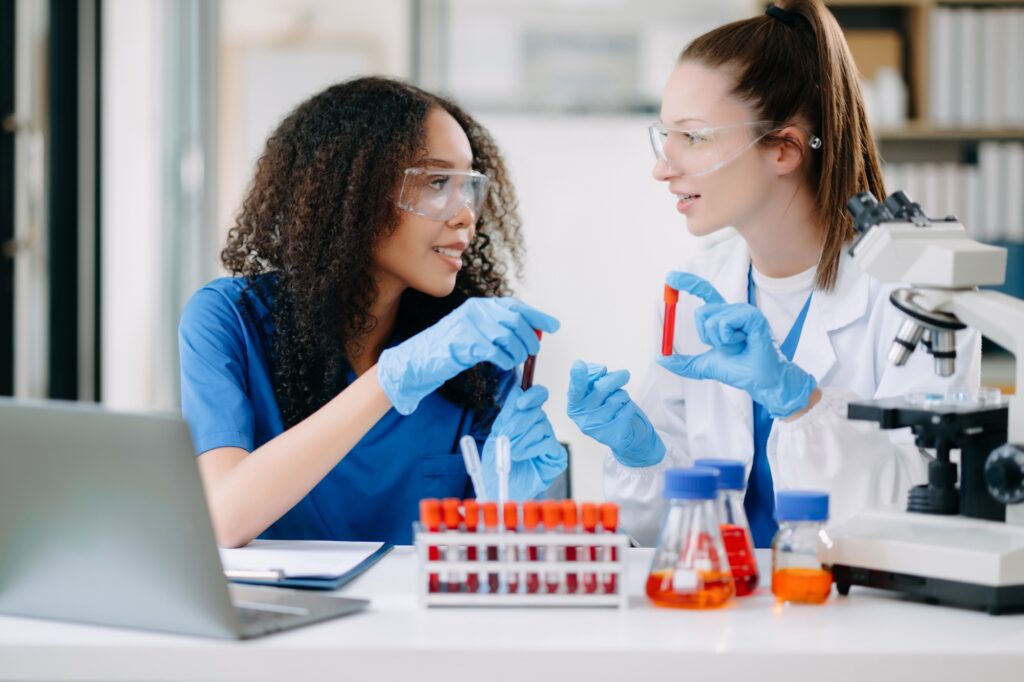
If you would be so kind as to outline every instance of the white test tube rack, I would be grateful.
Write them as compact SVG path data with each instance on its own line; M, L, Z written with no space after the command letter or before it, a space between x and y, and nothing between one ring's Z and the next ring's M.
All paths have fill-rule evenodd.
M491 606L520 607L628 607L628 598L625 587L627 576L625 555L629 545L628 535L621 533L474 532L454 531L428 532L417 522L414 526L414 542L416 550L417 595L419 607L486 607ZM566 561L562 551L556 561L546 557L535 561L507 559L512 549L520 557L528 547L545 548L577 547L578 560ZM446 592L443 587L454 574L463 585L472 572L478 575L478 591ZM596 574L597 590L589 594L584 588L584 575ZM538 576L539 589L532 593L527 591L527 577L530 573ZM557 575L559 586L557 592L548 592L546 579L549 574ZM566 574L576 574L577 591L568 593L565 578ZM452 556L465 557L468 547L477 547L477 559L473 561L457 560ZM519 590L513 593L507 589L511 572L517 575ZM430 575L437 575L443 591L430 592ZM489 577L497 573L499 588L497 592L489 592ZM602 561L589 561L591 547L599 548ZM429 561L430 547L439 548L440 559ZM497 548L497 560L486 560L488 548ZM606 580L615 575L614 590L606 592ZM609 548L615 548L616 559L610 559Z

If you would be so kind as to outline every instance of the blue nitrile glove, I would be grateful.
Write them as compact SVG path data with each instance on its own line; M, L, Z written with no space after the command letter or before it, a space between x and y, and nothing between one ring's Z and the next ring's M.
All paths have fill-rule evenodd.
M498 436L503 435L509 438L511 457L508 492L510 500L531 500L547 490L558 475L566 469L568 461L567 452L556 438L552 427L542 407L548 398L548 390L538 384L524 392L516 384L509 393L501 410L495 419L481 456L482 470L487 493L490 499L497 500L498 490L496 459L496 441Z
M728 304L711 284L698 276L682 272L671 272L666 279L668 286L699 297L707 303L697 309L694 316L699 338L712 349L698 355L675 355L659 358L658 363L678 375L692 379L712 379L748 392L754 401L764 406L772 418L784 418L805 408L816 385L814 377L786 358L775 343L767 320L757 307L744 303Z
M630 378L629 371L621 370L609 373L606 367L577 360L571 367L568 394L568 416L578 425L582 432L609 447L615 457L621 464L631 467L647 467L660 463L667 449L644 413L623 388Z
M396 410L404 416L412 413L422 399L462 372L482 362L489 362L504 370L509 370L524 362L528 355L537 355L539 344L534 329L550 333L558 331L559 321L513 298L471 298L432 326L396 346L383 351L378 362L378 379L382 388Z

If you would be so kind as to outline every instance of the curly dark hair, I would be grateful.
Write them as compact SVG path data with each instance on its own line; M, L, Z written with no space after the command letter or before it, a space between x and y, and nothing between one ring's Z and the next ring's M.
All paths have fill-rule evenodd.
M455 103L402 82L381 77L364 77L333 85L299 105L271 135L220 259L232 275L247 278L249 289L273 299L274 334L270 352L275 394L286 428L300 422L335 396L346 384L347 357L377 322L369 312L378 292L370 271L375 247L395 230L402 218L395 199L404 170L425 154L425 120L434 107L447 111L465 131L473 151L473 169L486 174L492 181L453 293L440 299L408 288L401 298L396 331L403 339L430 326L470 297L508 295L508 265L521 269L523 248L516 197L497 145L485 129ZM448 381L440 392L452 402L488 412L495 408L499 377L495 366L484 363ZM266 285L268 273L274 273L272 286Z

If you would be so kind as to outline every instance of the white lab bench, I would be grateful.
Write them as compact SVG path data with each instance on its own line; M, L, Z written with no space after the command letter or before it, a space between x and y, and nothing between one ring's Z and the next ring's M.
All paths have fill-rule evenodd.
M417 609L414 591L414 557L412 547L400 547L340 593L372 599L369 612L247 642L222 641L0 616L0 680L177 681L426 680L621 680L814 680L1024 680L1024 615L994 617L978 612L907 602L886 593L854 587L849 599L834 595L825 606L776 605L767 588L717 611L692 612L655 608L642 596L651 550L629 550L630 609Z

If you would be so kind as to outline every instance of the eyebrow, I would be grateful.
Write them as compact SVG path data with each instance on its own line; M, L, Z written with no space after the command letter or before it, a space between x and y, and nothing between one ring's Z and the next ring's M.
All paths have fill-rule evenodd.
M680 125L684 124L688 122L703 123L707 124L707 121L698 118L690 117L683 117L672 122L670 125Z
M423 166L447 169L453 169L457 168L457 165L448 160L430 157L420 158L416 165L423 167ZM471 169L472 167L472 161L466 166Z

